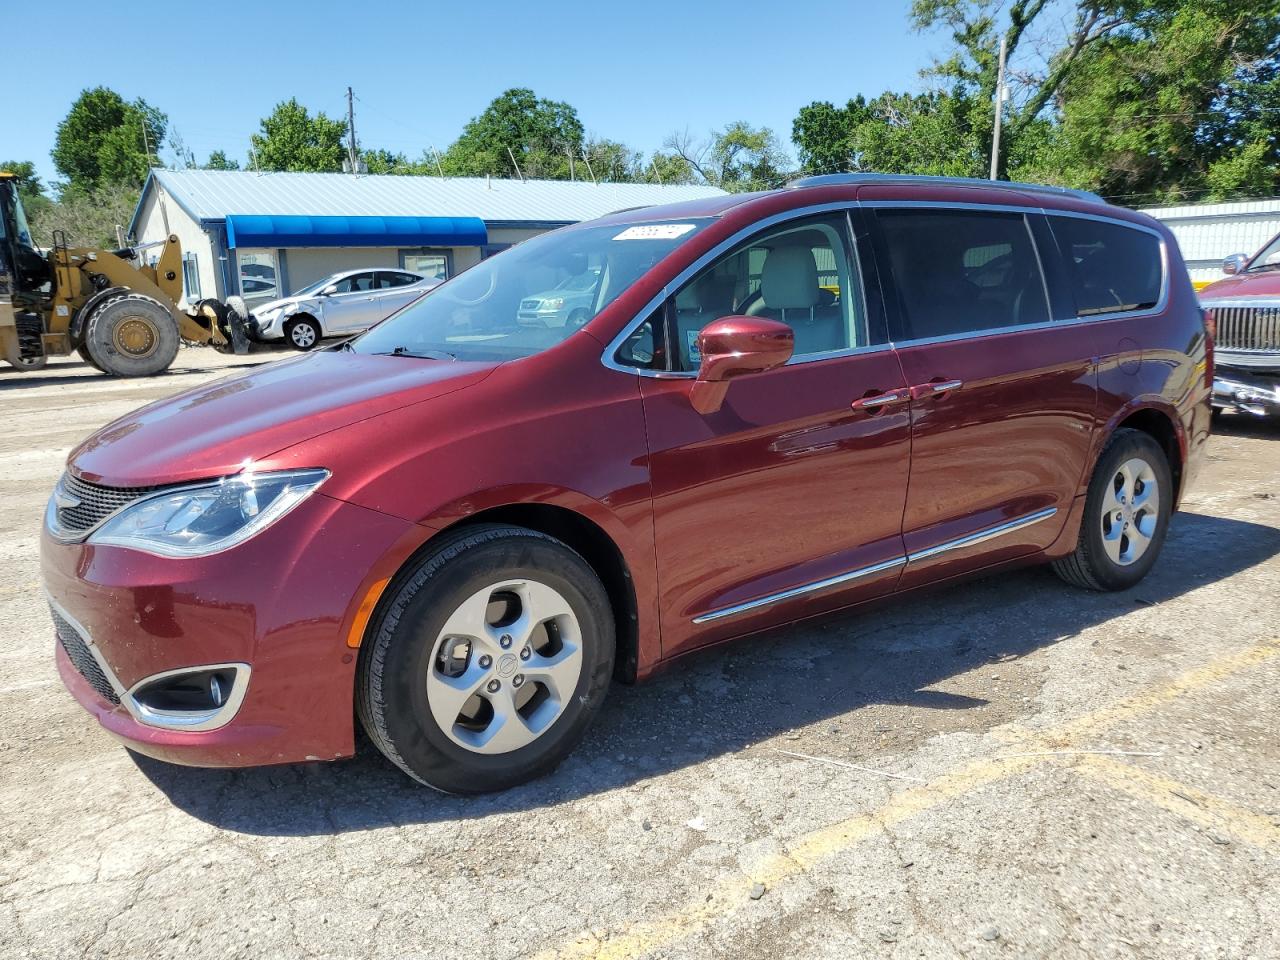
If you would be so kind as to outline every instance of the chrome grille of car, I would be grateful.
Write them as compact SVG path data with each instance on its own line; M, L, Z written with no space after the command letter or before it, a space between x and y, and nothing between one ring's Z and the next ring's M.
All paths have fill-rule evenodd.
M75 535L90 530L110 514L152 491L156 487L111 487L85 481L67 472L62 477L55 492L56 516L60 533Z
M67 657L79 673L102 698L113 704L120 704L120 698L90 650L84 639L73 625L56 611L51 609L51 614L59 643Z
M1215 345L1219 349L1236 350L1280 351L1280 301L1272 305L1219 305L1211 303L1205 305L1213 309L1217 330Z

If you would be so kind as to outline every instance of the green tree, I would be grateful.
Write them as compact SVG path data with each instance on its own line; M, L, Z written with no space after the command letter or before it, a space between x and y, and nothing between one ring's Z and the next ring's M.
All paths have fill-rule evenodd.
M347 130L346 120L333 120L320 111L314 117L294 98L278 104L270 115L260 120L260 132L251 135L251 144L257 169L275 171L340 172L346 151L343 143Z
M404 174L410 172L414 166L403 153L394 153L385 149L367 149L360 152L360 156L369 174Z
M228 158L224 151L220 150L214 150L210 154L208 159L202 169L211 170L240 170L239 162Z
M574 172L583 156L585 133L576 111L570 104L537 97L533 90L515 87L506 91L492 101L481 114L468 122L460 136L443 154L441 163L447 175L516 177L517 172L512 163L513 155L522 175L528 178L569 179L572 155Z
M640 179L666 185L696 183L696 174L691 164L684 158L674 153L659 151L654 151L647 165L640 173Z
M57 202L49 202L37 216L31 217L32 231L37 243L43 246L51 246L54 231L62 230L69 246L114 248L117 243L116 226L127 226L134 212L139 196L138 188L124 183L106 183L90 190L79 189L63 190Z
M786 179L790 162L772 130L766 127L754 128L742 121L735 121L719 131L713 131L709 138L699 140L687 131L675 133L668 137L665 146L691 168L698 180L731 192L774 188Z
M102 184L119 183L141 186L151 166L156 163L159 147L164 141L168 124L167 116L141 99L127 102L116 92L105 87L82 91L57 129L52 155L56 169L67 179L69 189L91 192Z

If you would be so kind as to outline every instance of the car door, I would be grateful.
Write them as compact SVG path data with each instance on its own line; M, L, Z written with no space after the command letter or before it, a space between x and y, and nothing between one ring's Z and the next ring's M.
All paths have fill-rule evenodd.
M408 274L390 271L380 271L375 274L376 287L371 297L368 325L376 324L418 297L423 292L419 287L409 286L418 282L422 279Z
M641 358L666 352L668 370L641 379L650 461L665 656L728 636L892 592L902 565L901 519L909 468L909 417L902 371L888 338L878 297L868 305L857 259L850 248L848 213L837 211L785 221L764 229L706 263L674 292L632 340ZM787 322L795 330L796 354L785 366L731 381L721 410L704 416L692 407L690 393L698 361L697 334L706 324L722 316L745 313Z
M376 280L374 271L355 273L336 282L339 289L334 293L326 296L323 307L325 331L327 335L345 335L365 330L373 321L369 319L374 314L373 299L376 289Z
M1094 422L1097 359L1091 327L1077 322L1065 299L1061 259L1042 216L1035 209L905 206L869 204L883 274L888 274L891 331L911 394L912 469L902 524L908 562L900 585L903 589L1048 547L1061 531L1086 465Z

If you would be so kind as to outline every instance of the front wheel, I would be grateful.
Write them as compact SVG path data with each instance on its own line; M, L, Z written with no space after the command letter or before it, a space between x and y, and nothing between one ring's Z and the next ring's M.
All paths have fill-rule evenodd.
M84 345L94 365L109 375L135 377L155 375L168 369L176 356L180 341L177 323L167 308L152 298L132 292L108 298L97 307L87 322Z
M1142 580L1154 565L1166 537L1174 493L1170 467L1164 450L1150 435L1134 429L1117 430L1099 460L1089 486L1077 548L1070 556L1054 562L1053 569L1066 582L1086 589L1114 591L1128 589Z
M615 628L607 594L591 566L567 544L520 526L477 525L449 535L394 586L384 610L364 641L357 681L357 709L369 737L393 763L422 783L450 793L478 793L508 788L552 771L579 742L604 699L613 667Z
M319 342L321 338L321 333L318 322L310 316L300 316L292 319L285 324L283 330L286 341L297 350L307 351L313 349Z

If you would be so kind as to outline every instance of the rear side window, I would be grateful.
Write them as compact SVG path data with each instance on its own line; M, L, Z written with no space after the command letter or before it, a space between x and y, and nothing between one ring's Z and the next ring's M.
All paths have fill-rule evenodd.
M877 215L903 315L894 339L910 340L959 335L972 332L1047 322L1050 318L1045 280L1029 225L1022 214L965 210L881 209Z
M1075 299L1077 316L1083 317L1152 308L1159 302L1162 285L1163 271L1160 243L1154 235L1141 230L1103 221L1074 217L1050 216L1051 226L1067 261L1068 273Z

